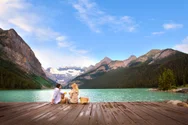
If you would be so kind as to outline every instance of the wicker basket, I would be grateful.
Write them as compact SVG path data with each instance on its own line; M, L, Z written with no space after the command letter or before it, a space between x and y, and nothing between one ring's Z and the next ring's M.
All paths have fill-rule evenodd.
M89 98L85 97L80 97L79 100L80 98L80 103L85 104L87 104L89 102Z

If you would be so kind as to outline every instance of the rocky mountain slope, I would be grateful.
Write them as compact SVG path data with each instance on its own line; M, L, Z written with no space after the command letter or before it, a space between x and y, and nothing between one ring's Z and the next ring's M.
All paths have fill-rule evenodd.
M8 60L15 63L17 65L23 70L28 73L33 73L38 75L41 76L45 77L45 73L43 71L40 63L29 46L25 43L23 39L18 35L14 29L6 30L2 30L1 28L0 33L0 49L4 54L1 56L4 60Z
M34 53L24 40L20 37L14 29L6 30L4 30L0 29L0 71L1 79L0 88L44 88L52 86L52 82L47 78L43 70L42 69L41 64L37 58L36 58Z
M137 57L133 55L132 54L129 58L123 61L125 66L125 67L129 67L130 62L131 62L137 59Z

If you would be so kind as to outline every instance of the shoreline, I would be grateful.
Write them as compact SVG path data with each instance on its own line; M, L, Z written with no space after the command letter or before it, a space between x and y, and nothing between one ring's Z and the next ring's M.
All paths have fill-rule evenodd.
M147 90L152 91L166 92L180 93L183 93L188 94L188 88L180 88L168 90L160 90L157 88L151 88Z

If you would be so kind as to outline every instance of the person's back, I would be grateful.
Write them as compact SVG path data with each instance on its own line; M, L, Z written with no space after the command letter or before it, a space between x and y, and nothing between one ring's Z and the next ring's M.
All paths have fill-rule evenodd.
M61 102L61 91L60 93L61 85L59 84L57 84L55 89L54 90L53 96L52 99L51 104L57 104Z
M70 103L78 103L78 97L79 93L76 89L72 89L70 93Z

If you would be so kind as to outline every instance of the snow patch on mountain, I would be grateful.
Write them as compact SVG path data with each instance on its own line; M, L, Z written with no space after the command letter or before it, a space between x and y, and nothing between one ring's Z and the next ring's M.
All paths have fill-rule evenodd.
M47 68L45 71L45 72L47 76L48 77L53 80L60 84L65 85L71 80L85 72L87 69L86 67L82 68L83 67L61 67L59 68Z
M59 70L55 68L50 68L49 71L51 74L55 74L68 75L66 76L70 75L73 76L77 76L81 74L82 73L84 73L84 71L80 69L80 70L75 69L71 69Z

